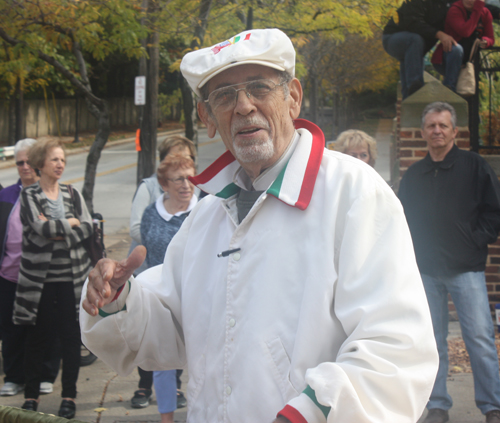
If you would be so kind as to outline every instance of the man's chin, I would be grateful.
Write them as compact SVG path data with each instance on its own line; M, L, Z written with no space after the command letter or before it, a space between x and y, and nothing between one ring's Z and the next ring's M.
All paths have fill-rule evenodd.
M265 148L260 145L257 149L254 145L249 147L237 148L235 150L235 156L237 160L241 163L257 163L262 161L264 162L269 160L273 156L274 152L274 148Z

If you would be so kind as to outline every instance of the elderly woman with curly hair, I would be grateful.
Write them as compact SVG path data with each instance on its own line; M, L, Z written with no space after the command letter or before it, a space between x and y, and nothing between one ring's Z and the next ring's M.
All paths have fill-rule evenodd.
M163 263L167 248L176 233L197 202L197 198L194 194L194 186L187 178L195 175L195 165L192 159L183 155L168 155L161 163L157 171L158 181L164 193L153 203L148 206L144 211L140 227L142 244L147 248L146 263L149 268ZM176 375L176 370L154 371L154 383L159 411L161 415L161 423L173 423L173 412L178 407L178 399Z
M336 151L338 151L352 156L374 167L377 156L377 148L376 141L370 136L364 132L359 130L346 130L339 135L336 142Z
M25 368L26 380L24 409L37 411L43 361L56 331L61 342L62 366L62 400L58 415L70 419L75 416L76 386L79 370L81 340L78 313L82 287L89 272L91 263L82 241L92 234L92 220L80 193L70 186L59 183L67 163L62 143L55 140L38 141L29 151L28 161L40 177L38 182L21 191L21 208L20 213L23 230L22 253L13 319L15 324L27 325L27 336L25 358Z

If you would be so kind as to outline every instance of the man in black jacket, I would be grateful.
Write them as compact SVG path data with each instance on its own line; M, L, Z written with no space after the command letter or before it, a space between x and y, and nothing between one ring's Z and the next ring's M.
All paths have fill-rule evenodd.
M400 78L402 87L403 100L423 86L424 55L435 45L438 40L442 42L445 55L445 60L454 61L461 64L463 51L452 37L444 32L444 24L447 12L453 2L452 0L405 0L394 17L390 19L383 32L383 44L385 51L400 62ZM499 19L500 9L491 5L487 5L494 19Z
M422 113L422 135L428 145L428 154L424 159L412 165L404 175L400 185L399 197L403 205L412 236L417 261L429 303L440 360L439 369L433 390L427 406L429 410L425 423L444 423L449 419L448 412L453 402L447 391L446 384L448 369L447 335L448 331L448 293L456 307L462 330L462 334L470 357L474 380L476 405L486 417L486 423L500 423L500 383L498 359L494 341L494 330L490 312L484 273L489 244L496 241L500 227L500 184L496 175L484 159L475 153L458 149L454 142L457 133L455 109L447 103L436 102L428 105Z

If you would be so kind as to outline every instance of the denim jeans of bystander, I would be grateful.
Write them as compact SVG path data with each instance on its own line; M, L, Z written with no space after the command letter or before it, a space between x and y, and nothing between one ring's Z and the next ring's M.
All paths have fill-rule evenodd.
M463 338L470 358L474 381L476 405L484 415L491 410L500 409L500 382L498 358L494 340L494 328L489 307L484 272L468 272L449 277L435 277L423 274L422 278L431 313L434 331L440 359L438 373L427 408L447 410L452 407L452 400L447 391L446 384L449 364L447 339L449 315L448 304L448 293L450 294L457 311Z
M383 35L383 46L386 52L400 62L400 77L402 88L403 100L424 85L423 79L425 46L424 39L418 34L406 31L390 34Z

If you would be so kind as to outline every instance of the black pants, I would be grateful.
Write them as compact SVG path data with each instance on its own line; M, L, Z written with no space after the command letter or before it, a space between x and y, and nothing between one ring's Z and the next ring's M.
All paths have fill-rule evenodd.
M12 320L13 312L13 308L17 284L1 277L0 278L0 325L2 336L2 354L5 377L5 382L10 382L18 384L25 384L24 365L24 358L26 331L26 326L14 325Z
M25 398L37 399L39 395L39 389L44 367L43 362L56 336L60 339L62 362L62 398L76 398L76 385L78 377L80 361L81 341L80 328L77 318L75 307L74 287L71 282L44 283L38 310L36 325L27 327L25 362L26 385L25 390Z
M139 389L152 389L153 381L153 372L151 371L146 371L138 367L138 371L140 376L139 384L138 385ZM176 375L177 389L181 389L181 376L183 372L182 368L176 370Z

